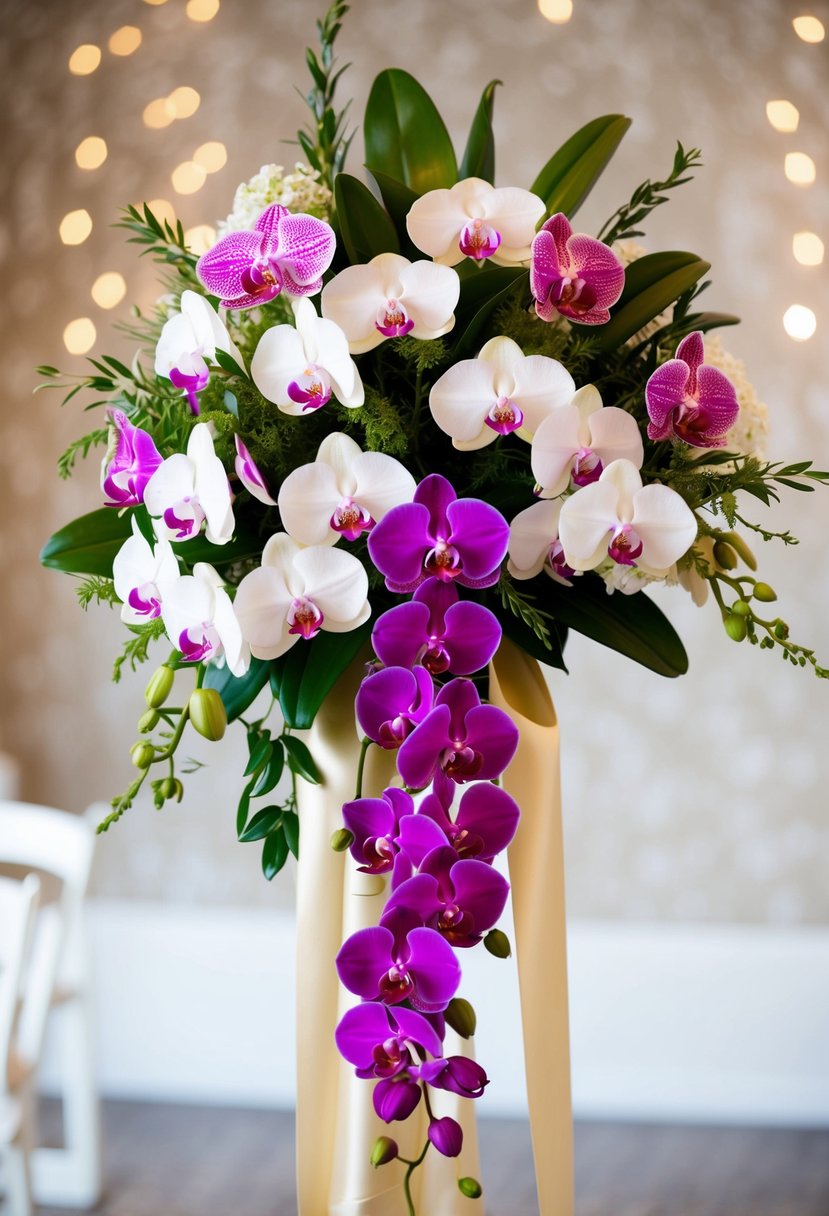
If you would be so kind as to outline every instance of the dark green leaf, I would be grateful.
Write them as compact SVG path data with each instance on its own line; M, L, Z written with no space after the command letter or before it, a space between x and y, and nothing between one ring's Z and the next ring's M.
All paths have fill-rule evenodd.
M354 659L367 641L371 632L370 621L347 634L334 634L323 631L309 642L299 641L284 657L272 663L271 687L280 702L285 723L293 729L309 729L320 706L342 673Z
M247 673L239 677L233 675L227 665L220 667L213 665L207 667L204 680L204 686L218 691L224 704L229 722L233 721L246 711L267 683L270 663L253 658Z
M602 352L616 349L667 308L700 280L710 267L709 263L698 258L695 254L677 251L648 254L631 264L626 271L624 290L618 303L611 311L611 319L596 331L597 345Z
M252 748L248 764L244 772L244 776L251 776L265 767L273 754L274 746L269 734L258 736L254 733L252 737Z
M232 540L222 546L218 546L208 541L203 533L188 541L173 544L173 550L188 563L207 562L219 568L250 557L261 557L263 541L258 533L237 522L237 530Z
M474 351L486 326L494 311L509 299L513 292L517 293L525 288L528 282L528 271L520 267L487 267L462 280L458 312L458 325L461 335L455 343L455 353L457 357L465 357Z
M239 802L237 810L236 823L237 837L241 838L245 828L250 804L251 790L254 782L250 781L244 789Z
M290 850L294 857L298 859L299 855L299 841L300 831L299 818L296 812L286 810L283 815L283 831Z
M366 157L369 166L408 186L419 195L433 189L452 186L458 179L456 159L452 143L444 123L430 97L413 76L402 69L385 69L376 78L372 86L366 107L364 125Z
M244 831L239 837L240 842L245 843L261 840L267 837L281 825L282 813L282 808L278 806L269 806L261 810L257 811Z
M250 383L250 378L245 371L230 354L217 348L215 352L215 360L221 368L230 374L235 375Z
M260 774L252 791L251 797L261 797L272 791L278 783L284 770L285 754L282 747L277 747L264 770Z
M367 170L375 180L387 211L392 220L398 237L401 254L414 259L424 256L415 247L408 236L406 225L406 217L412 205L419 196L409 187L377 168L367 166Z
M370 261L376 255L385 252L399 253L399 243L394 225L389 215L366 186L356 178L340 172L335 179L334 190L337 218L343 243L351 263L362 263Z
M67 572L111 576L113 559L131 532L129 512L121 515L117 509L102 508L72 521L57 532L47 541L40 554L40 561L44 566Z
M459 178L463 180L470 177L477 177L494 184L495 170L495 146L491 123L495 89L504 82L496 79L490 82L484 90L473 120L459 172Z
M284 735L283 742L290 770L311 784L320 784L322 780L319 770L307 746L302 740L292 735Z
M571 136L546 164L531 187L532 192L544 199L549 214L561 212L571 218L587 196L612 157L631 124L631 120L621 115L608 115L592 121Z
M285 836L282 831L275 831L265 839L262 854L262 868L264 876L268 881L272 880L285 864L289 850Z
M556 621L547 622L550 632L551 649L547 648L544 643L527 624L502 605L496 598L489 604L501 623L504 635L527 653L542 663L566 672L567 668L564 659L563 651L568 632L567 627Z

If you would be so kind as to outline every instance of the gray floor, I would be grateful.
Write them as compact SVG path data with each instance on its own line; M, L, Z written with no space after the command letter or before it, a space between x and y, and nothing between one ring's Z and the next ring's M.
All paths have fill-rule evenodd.
M578 1216L829 1216L829 1131L742 1129L580 1123L576 1133ZM293 1168L293 1117L279 1112L110 1102L104 1104L106 1195L100 1216L291 1216L295 1211ZM482 1152L488 1216L535 1216L528 1134L524 1123L492 1120L482 1122ZM59 1135L59 1111L51 1104L45 1110L46 1131L54 1138ZM69 1216L65 1210L39 1208L37 1216ZM470 1201L470 1216L481 1210Z

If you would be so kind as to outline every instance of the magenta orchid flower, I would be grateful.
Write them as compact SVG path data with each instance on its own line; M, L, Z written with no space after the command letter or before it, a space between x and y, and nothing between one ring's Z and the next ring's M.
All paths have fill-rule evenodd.
M601 397L594 385L587 385L576 392L570 403L550 412L538 428L532 443L531 464L533 474L545 498L555 498L570 486L584 486L598 480L604 467L617 459L627 459L640 468L644 459L643 443L637 422L626 410L613 406L603 407Z
M457 1055L431 1060L419 1066L417 1074L421 1079L434 1088L441 1089L473 1100L483 1095L485 1088L490 1082L483 1067L476 1061L467 1057Z
M533 578L543 570L555 581L570 587L575 570L568 564L559 535L559 524L562 505L562 500L543 499L520 512L513 518L510 529L508 572L515 579L524 580Z
M739 407L735 389L726 376L718 369L704 364L704 343L702 333L695 330L678 345L676 357L657 367L647 382L645 393L649 418L648 435L652 440L664 440L674 436L692 446L710 448L726 446L725 436L737 419Z
M472 177L458 182L451 187L428 191L413 203L406 217L406 227L412 242L422 251L444 265L454 266L467 257L479 262L489 258L501 264L512 265L527 261L537 224L546 210L543 199L519 187L495 187L485 180Z
M423 720L432 708L434 689L431 675L421 666L412 671L402 667L387 667L365 678L357 693L355 705L357 720L364 734L387 750L398 748L419 722Z
M559 314L576 323L590 325L605 324L609 319L609 309L621 297L625 276L624 267L610 248L602 242L585 234L574 234L570 223L562 213L557 213L544 224L533 240L530 285L538 316L546 321L551 321Z
M422 861L419 872L396 887L389 899L386 909L403 908L415 912L427 926L435 929L454 947L471 947L478 943L486 931L493 927L503 912L510 886L502 875L488 863L475 859L461 859L450 844L431 851Z
M387 913L381 925L359 930L348 938L337 955L336 964L340 980L347 989L366 1000L392 1005L407 1001L420 1012L443 1011L457 990L461 977L461 969L453 950L438 932L421 924L414 913L398 908Z
M497 582L501 563L507 550L509 529L505 519L495 508L478 499L459 499L448 480L438 474L430 474L418 485L413 502L393 508L369 534L368 547L372 561L384 576L388 589L401 593L411 592L430 576L445 582L455 581L469 588L486 588Z
M412 667L419 663L434 675L449 671L455 675L469 675L486 666L498 648L502 632L499 622L490 610L472 601L461 601L455 585L430 577L418 587L411 601L391 608L377 619L372 636L372 642L376 655L385 666Z
M375 1086L372 1097L375 1111L379 1118L388 1123L407 1119L417 1107L421 1097L421 1086L410 1077L408 1073L400 1073L393 1077L380 1080Z
M358 1077L380 1079L393 1077L421 1063L420 1049L434 1057L442 1057L442 1042L429 1021L419 1013L400 1006L391 1007L377 1002L367 1002L347 1010L335 1030L335 1040L341 1055L354 1066ZM438 1084L437 1088L448 1088ZM444 1070L437 1070L441 1076Z
M410 795L397 787L386 788L380 798L359 798L344 804L342 811L345 828L351 832L354 838L350 850L361 872L372 873L385 873L392 869L395 856L399 850L398 836L401 817L414 815L414 803Z
M148 432L131 424L125 412L115 409L109 409L106 414L110 429L108 449L101 466L101 486L106 497L105 506L119 508L137 506L143 502L145 488L163 460Z
M418 819L430 818L439 828L459 859L473 858L488 863L511 843L518 825L520 813L517 803L504 789L487 782L479 782L469 786L462 795L456 816L453 820L449 814L450 801L437 790L425 796L419 807ZM422 864L413 858L414 865Z
M246 446L237 433L235 439L236 455L234 465L236 474L243 485L254 498L265 505L276 506L276 501L270 494L264 479L259 469Z
M254 224L254 230L229 233L198 259L196 273L208 292L220 298L226 308L246 308L264 304L284 290L294 296L314 295L322 289L322 276L331 264L336 244L334 232L324 221L307 214L291 214L284 206L273 204L264 210Z
M459 1123L450 1116L444 1116L430 1121L427 1131L428 1139L438 1152L447 1157L453 1158L459 1156L463 1145L463 1131Z
M398 758L398 770L407 786L414 789L421 789L429 785L438 772L460 784L476 779L492 780L500 775L511 761L518 744L518 729L508 715L496 706L482 705L476 687L470 680L458 678L451 681L440 690L433 709L403 742Z

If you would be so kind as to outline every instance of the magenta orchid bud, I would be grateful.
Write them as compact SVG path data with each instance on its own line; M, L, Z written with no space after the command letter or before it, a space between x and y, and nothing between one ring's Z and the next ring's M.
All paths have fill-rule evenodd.
M428 1137L433 1146L443 1155L447 1157L456 1157L460 1154L463 1144L463 1132L458 1122L449 1116L432 1120L428 1129Z

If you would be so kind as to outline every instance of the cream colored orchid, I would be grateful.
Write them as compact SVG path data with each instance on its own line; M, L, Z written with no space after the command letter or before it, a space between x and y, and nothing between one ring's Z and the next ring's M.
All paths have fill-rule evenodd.
M439 263L452 267L468 256L477 261L490 258L495 262L507 266L529 261L536 227L546 210L544 201L530 192L516 187L496 188L486 181L475 177L462 180L450 188L429 191L414 202L406 218L407 231L413 243Z
M306 298L295 298L292 303L296 326L284 324L269 328L261 337L251 362L251 376L263 396L288 415L302 415L323 407L333 395L348 408L362 406L364 399L364 391L359 372L350 356L346 337L339 326L329 319L319 317L312 302Z
M545 498L557 497L570 485L585 486L598 480L604 467L619 459L628 460L640 469L644 458L643 444L639 428L633 416L623 409L613 406L603 407L601 397L594 385L586 385L575 394L569 404L549 412L538 428L532 443L531 465L534 476Z

